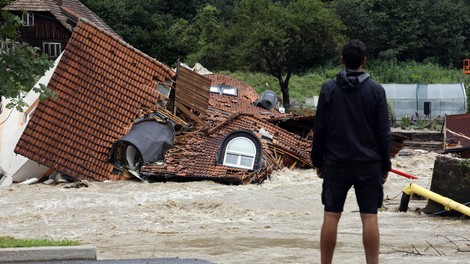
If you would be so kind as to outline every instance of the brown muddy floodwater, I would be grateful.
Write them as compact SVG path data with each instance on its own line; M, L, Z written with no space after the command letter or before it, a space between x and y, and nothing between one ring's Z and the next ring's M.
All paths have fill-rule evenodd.
M271 179L260 185L230 186L210 182L168 183L142 183L130 181L93 183L87 188L71 189L40 184L30 185L17 185L1 188L0 235L20 238L78 239L83 245L96 245L99 259L160 258L194 258L207 260L216 263L319 263L319 236L322 219L322 208L320 197L322 180L317 178L313 170L283 170L272 175ZM385 187L385 207L379 214L381 236L380 263L470 263L470 223L467 219L438 217L419 213L426 205L426 200L411 200L408 213L398 212L402 189L410 180L391 173ZM340 225L334 263L365 263L361 238L361 225L354 194L351 190ZM429 189L436 154L431 152L404 157L397 157L392 161L393 167L419 177L414 182Z

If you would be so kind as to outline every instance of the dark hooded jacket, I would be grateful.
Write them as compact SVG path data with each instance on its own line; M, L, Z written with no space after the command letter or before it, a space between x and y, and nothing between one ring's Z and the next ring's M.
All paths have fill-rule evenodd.
M322 167L325 160L340 161L357 161L362 162L381 161L383 172L389 171L391 167L390 159L391 143L391 135L385 90L380 84L372 80L366 72L343 70L333 79L327 81L321 88L314 125L314 136L311 155L312 161L315 167Z

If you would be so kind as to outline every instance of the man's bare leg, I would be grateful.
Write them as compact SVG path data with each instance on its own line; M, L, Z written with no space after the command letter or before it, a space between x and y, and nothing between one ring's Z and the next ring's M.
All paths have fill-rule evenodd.
M332 263L333 255L336 246L337 234L338 224L341 217L341 213L324 212L324 218L322 227L321 232L320 244L321 256L321 264L328 264Z
M366 258L366 264L375 264L379 263L379 257L380 237L378 223L378 219L377 214L369 214L361 213L361 217L363 226L363 242Z

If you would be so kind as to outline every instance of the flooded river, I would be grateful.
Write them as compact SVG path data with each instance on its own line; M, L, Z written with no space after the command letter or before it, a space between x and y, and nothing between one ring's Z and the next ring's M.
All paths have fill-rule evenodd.
M319 237L323 209L320 198L322 180L317 178L313 170L283 170L276 173L261 185L229 186L211 182L167 183L113 182L91 183L88 188L68 189L61 186L33 185L17 185L1 188L0 236L13 236L19 238L41 238L78 240L84 245L96 245L99 259L158 258L194 258L207 260L216 263L319 263ZM419 177L415 181L390 173L385 189L384 209L379 212L381 238L380 263L468 263L470 258L470 223L467 219L438 217L419 213L426 205L426 200L411 200L408 213L398 212L402 188L411 181L429 189L436 154L431 152L393 159L392 167ZM334 263L364 263L360 219L353 192L351 190L340 225Z

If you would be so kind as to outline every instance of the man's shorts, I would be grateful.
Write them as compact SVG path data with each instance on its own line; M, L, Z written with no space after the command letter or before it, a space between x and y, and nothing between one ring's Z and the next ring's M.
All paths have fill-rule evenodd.
M357 203L361 213L377 214L378 208L382 207L383 197L383 185L382 181L383 175L380 162L348 162L326 161L322 169L323 182L322 199L324 206L324 210L328 212L342 212L349 189L353 186L355 191Z

